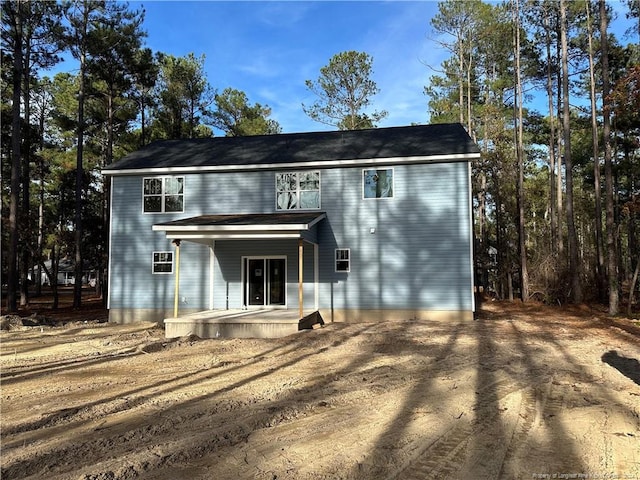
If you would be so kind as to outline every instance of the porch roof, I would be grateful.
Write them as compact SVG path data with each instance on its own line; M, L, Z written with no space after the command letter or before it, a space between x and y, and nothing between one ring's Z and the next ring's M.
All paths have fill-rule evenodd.
M210 240L251 239L303 239L313 241L312 231L314 226L326 217L325 212L296 212L294 213L267 213L245 214L203 215L153 225L153 231L164 231L167 238L206 242Z

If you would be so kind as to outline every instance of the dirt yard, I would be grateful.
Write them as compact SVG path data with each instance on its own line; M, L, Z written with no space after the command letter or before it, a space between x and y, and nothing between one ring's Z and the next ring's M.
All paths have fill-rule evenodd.
M534 479L547 478L640 479L640 324L630 319L609 320L602 312L585 308L555 309L534 305L487 303L472 323L439 323L425 320L400 323L332 324L277 340L184 338L167 341L161 329L151 324L109 325L98 308L84 321L25 327L14 323L1 332L1 478L97 480L126 479L296 479Z

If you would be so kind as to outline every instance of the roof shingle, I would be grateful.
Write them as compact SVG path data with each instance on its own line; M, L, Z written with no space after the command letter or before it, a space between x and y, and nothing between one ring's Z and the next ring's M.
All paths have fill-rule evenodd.
M302 164L312 162L327 162L345 160L359 160L406 157L418 157L479 154L479 149L460 123L381 128L363 130L318 132L239 137L220 137L196 139L157 141L103 168L105 173L153 168L216 167L248 167L264 165Z

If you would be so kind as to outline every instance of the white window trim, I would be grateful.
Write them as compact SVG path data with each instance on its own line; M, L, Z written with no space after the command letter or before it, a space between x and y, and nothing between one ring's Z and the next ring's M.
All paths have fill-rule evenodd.
M384 166L376 167L374 168L363 168L361 177L362 185L362 200L391 200L395 198L395 173L393 167L382 167ZM392 196L388 197L365 197L365 172L371 170L390 170L392 173L392 183L391 187L392 191Z
M350 248L336 248L334 251L334 273L349 273L351 265L351 257ZM338 270L338 261L347 262L348 269L344 270ZM344 251L348 252L348 259L338 259L338 251Z
M142 210L143 214L169 214L184 213L185 209L185 197L186 183L185 176L169 175L165 175L163 176L151 176L143 177L142 182ZM165 211L165 199L166 195L165 188L165 179L170 178L182 179L183 190L182 197L182 210L178 211L171 211L169 212ZM145 211L145 198L149 196L158 196L156 195L145 195L144 188L145 180L149 180L152 179L158 179L162 180L162 191L160 195L161 199L161 210L157 212Z
M152 254L152 260L151 271L153 275L172 275L174 271L174 251L153 251ZM155 254L171 254L171 262L166 262L155 261ZM156 272L154 266L162 264L168 264L170 263L171 267L171 271L167 272Z
M275 173L274 178L274 188L275 196L274 200L275 204L275 209L277 212L296 211L312 211L321 210L322 200L322 176L320 170L296 170L291 172L287 171L280 171ZM278 209L278 198L277 181L278 175L284 174L287 173L295 173L297 177L299 174L308 173L317 173L318 175L319 186L318 193L318 199L319 199L317 208L305 208L283 209ZM300 199L299 178L297 178L297 188L296 192L297 196L297 204L300 205Z

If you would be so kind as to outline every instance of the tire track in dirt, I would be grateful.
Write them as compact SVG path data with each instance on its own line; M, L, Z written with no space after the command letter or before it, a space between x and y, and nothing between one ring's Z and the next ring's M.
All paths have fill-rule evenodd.
M88 480L173 480L180 477L198 480L249 478L264 480L375 479L420 480L436 478L531 478L532 473L619 471L632 465L621 456L625 453L638 465L632 438L620 440L620 436L637 431L637 406L625 399L636 392L625 386L626 378L608 377L597 355L579 357L579 352L613 348L608 344L593 346L583 334L570 338L580 346L563 354L565 344L553 344L547 349L530 349L528 358L521 354L527 345L510 337L532 333L522 323L514 334L508 324L494 323L495 332L478 362L475 337L456 338L456 347L445 357L437 347L449 338L440 330L397 330L386 324L364 337L352 327L321 330L312 336L266 343L224 342L175 351L171 356L155 351L105 365L71 365L71 375L34 376L12 383L2 402L10 407L11 416L3 418L3 425L14 429L3 449L0 476L13 479ZM587 432L601 435L600 445L581 433L581 426L590 423L592 408L597 422L599 410L616 417L608 429L597 423ZM607 460L597 459L603 440L607 446ZM543 346L542 339L531 335L529 340ZM126 371L132 381L123 381L120 370ZM586 364L575 363L569 353Z
M89 469L92 473L86 478L128 478L122 473L125 467L138 473L159 468L166 464L187 461L219 448L243 442L255 429L264 428L285 421L291 421L304 414L304 408L284 408L276 412L269 412L257 406L250 406L242 402L230 402L226 401L206 410L196 408L176 415L162 415L152 418L134 418L129 422L130 415L124 418L111 418L111 425L94 428L78 436L73 444L54 445L45 450L39 449L35 455L28 448L10 464L2 467L1 478L42 478L43 468L47 467L46 478L68 478L71 473ZM71 460L80 457L102 459L90 466L74 466ZM101 431L101 436L96 439L94 431ZM193 444L199 445L195 450ZM57 465L63 466L58 470Z
M464 460L466 450L466 446L474 429L469 425L465 425L453 429L440 437L424 451L420 454L418 459L410 464L407 468L396 474L391 478L395 479L418 480L433 478L450 478L453 473L457 471Z
M512 471L511 463L512 459L516 458L519 452L527 446L527 440L530 433L535 424L539 421L541 410L542 400L539 395L537 386L533 385L528 388L524 389L520 406L517 413L517 425L504 453L500 466L499 474L498 478L512 479L517 477L516 473Z
M562 388L558 388L561 384L552 379L547 386L545 393L541 421L541 425L555 432L555 435L544 445L536 456L540 465L546 468L539 467L536 469L542 472L565 473L574 471L579 469L582 462L575 454L571 447L567 442L570 441L560 421L566 408L565 399ZM556 459L550 463L550 459Z
M40 445L37 453L27 450L1 469L6 477L38 476L44 466L71 464L81 451L82 457L104 459L91 467L94 473L100 464L105 463L100 474L109 475L127 465L137 471L147 471L201 457L221 448L243 442L254 431L296 421L318 406L322 398L317 396L318 384L278 392L265 385L262 390L243 400L232 399L229 388L216 391L220 398L202 400L209 405L204 410L201 402L193 402L191 406L176 413L158 411L157 416L151 417L148 411L148 399L133 396L125 406L120 399L114 399L98 408L82 409L64 409L64 415L48 416L49 422L31 425L36 428L49 427L49 438L56 438L55 431L67 429L76 423L87 421L89 409L93 414L90 424L85 424L76 437L77 445ZM347 405L395 389L407 379L389 377L395 367L391 365L377 365L349 375L325 375L320 384L340 386L340 395L331 395L330 406ZM63 478L69 473L55 467L47 474L50 478L55 473ZM165 440L165 438L189 438L187 443ZM109 452L108 456L117 459L115 463L104 456L105 451ZM100 440L95 439L95 431L101 432ZM191 448L196 438L198 449ZM130 449L132 441L136 446L135 452ZM160 450L171 454L157 454Z
M568 473L578 469L582 462L565 442L568 439L557 433L563 431L558 422L566 408L564 395L560 389L556 388L557 383L552 379L543 384L533 385L526 391L523 408L519 414L520 420L514 436L507 449L500 473L499 478L507 479L518 478L530 478L533 473L543 474ZM538 434L540 428L550 428L557 434L550 436L546 433ZM531 435L539 439L532 444ZM540 438L548 439L544 444L540 444Z
M178 390L186 388L194 384L211 380L213 376L228 373L245 367L251 364L255 360L245 360L237 362L228 362L221 365L217 364L190 371L185 375L181 375L174 378L170 375L158 376L156 382L148 383L125 392L120 392L110 397L101 397L91 402L75 407L68 407L57 410L32 421L22 422L18 425L3 424L3 434L20 434L44 428L71 426L77 423L85 422L136 408L143 410L150 405L155 406L158 402L159 395L166 395ZM160 341L138 345L134 350L133 356L143 353L156 353L162 351L166 347L171 348L183 345L186 342L191 341L191 337L182 337L172 341ZM91 365L85 366L75 373L82 371L89 378L95 371ZM129 360L121 356L113 359L123 362ZM221 388L218 393L226 392L228 388Z
M460 470L466 458L466 447L471 437L478 434L490 426L500 414L497 409L488 414L486 410L494 402L522 389L522 385L508 379L502 379L482 388L477 394L480 399L476 406L476 410L485 410L474 421L459 419L462 423L455 426L424 448L405 465L388 477L387 480L419 480L449 478L455 478L454 474Z

